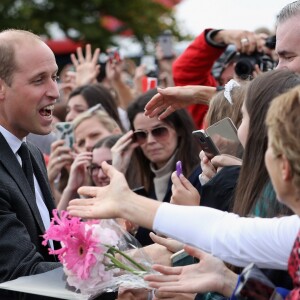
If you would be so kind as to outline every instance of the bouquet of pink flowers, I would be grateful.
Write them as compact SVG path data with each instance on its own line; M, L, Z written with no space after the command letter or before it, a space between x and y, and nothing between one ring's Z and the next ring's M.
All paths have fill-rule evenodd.
M61 248L56 250L49 248L49 253L57 255L63 267L67 279L67 283L83 294L92 295L100 294L104 292L117 290L119 286L127 288L147 288L147 284L143 281L143 275L151 271L151 264L150 260L138 247L138 243L135 238L125 231L113 220L99 220L83 221L79 218L70 216L67 211L61 211L59 215L58 210L54 210L52 220L49 228L44 235L43 245L47 245L49 239L61 242ZM134 260L131 256L135 256Z

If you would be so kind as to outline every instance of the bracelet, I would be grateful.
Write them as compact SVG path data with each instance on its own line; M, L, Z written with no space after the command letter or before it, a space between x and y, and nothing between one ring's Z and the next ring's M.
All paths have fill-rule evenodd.
M223 48L227 46L224 42L220 43L215 42L213 39L216 34L221 31L223 30L221 29L217 29L219 30L211 30L206 34L205 39L206 37L206 42L210 45L214 47L221 48Z

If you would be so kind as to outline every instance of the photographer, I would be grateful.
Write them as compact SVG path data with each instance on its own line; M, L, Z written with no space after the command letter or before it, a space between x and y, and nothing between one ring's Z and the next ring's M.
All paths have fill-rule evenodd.
M173 62L173 74L175 85L180 86L188 85L219 86L225 85L228 81L234 77L235 73L234 71L235 55L238 52L242 54L250 55L257 51L262 52L266 50L265 46L268 35L264 33L257 34L246 30L224 30L206 29L200 34L178 58ZM207 105L199 104L195 105L190 105L188 109L199 128L203 128L203 120L208 108ZM219 60L219 66L213 70L214 63ZM257 66L254 72L260 72Z

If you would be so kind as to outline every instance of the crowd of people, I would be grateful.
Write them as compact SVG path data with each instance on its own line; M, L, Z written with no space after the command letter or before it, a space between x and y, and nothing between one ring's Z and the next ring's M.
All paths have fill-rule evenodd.
M241 273L248 264L254 263L274 285L281 299L300 299L299 215L300 155L299 135L300 109L300 42L298 31L300 27L300 1L295 1L282 8L278 15L275 32L258 29L255 33L246 30L206 29L177 57L164 57L158 45L156 55L157 65L157 88L145 83L150 78L145 65L136 66L132 60L109 54L105 65L99 65L100 49L94 49L88 44L71 55L71 64L59 71L53 52L37 35L28 31L11 29L0 32L0 182L0 243L1 257L0 282L45 272L61 266L56 256L48 253L48 247L59 249L58 242L49 242L47 247L42 245L42 235L49 226L53 208L85 219L102 218L115 218L121 226L135 237L154 262L153 269L158 272L144 277L149 284L149 290L126 290L118 294L118 299L234 299L241 284ZM201 146L192 132L206 129L225 118L230 118L236 129L241 148L235 156L225 151L211 157ZM171 256L182 249L186 255L198 258L192 265L171 266ZM58 135L61 123L71 125L72 144ZM30 296L1 291L1 299L36 299ZM214 142L219 149L225 149L229 142L221 138ZM175 169L179 160L183 170Z

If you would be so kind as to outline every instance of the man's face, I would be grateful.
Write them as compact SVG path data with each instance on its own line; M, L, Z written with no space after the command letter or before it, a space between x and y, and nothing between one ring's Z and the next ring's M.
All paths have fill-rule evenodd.
M277 53L279 58L279 62L277 68L287 68L292 71L300 73L300 14L289 19L283 23L278 25L276 32L276 49L275 49Z
M0 83L2 92L0 98L0 124L17 137L22 140L29 132L42 135L47 134L51 131L52 116L55 102L59 95L58 87L56 81L57 77L56 75L58 70L53 52L42 42L33 40L22 41L22 47L16 47L16 60L17 68L14 72L11 86L9 86L0 78Z

